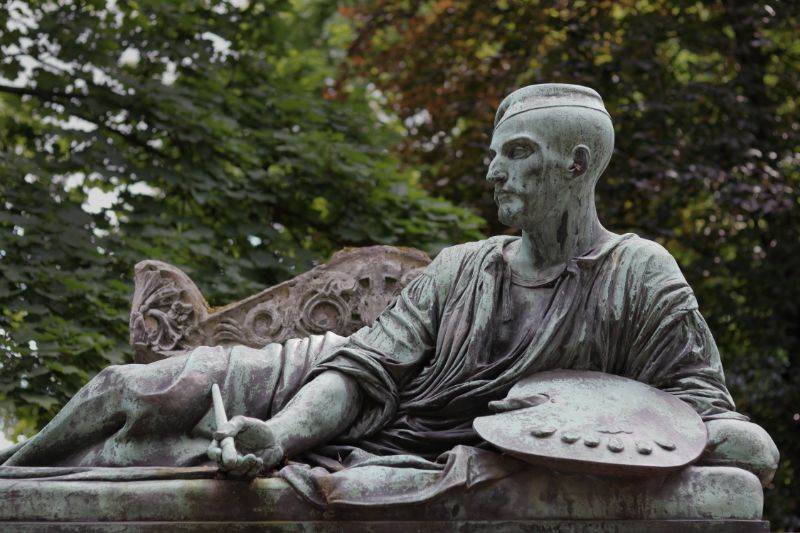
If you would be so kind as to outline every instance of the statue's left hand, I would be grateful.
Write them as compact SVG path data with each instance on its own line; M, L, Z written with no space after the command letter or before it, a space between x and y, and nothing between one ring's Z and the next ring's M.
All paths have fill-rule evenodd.
M522 397L508 397L502 400L489 402L488 407L491 412L496 413L501 413L538 406L544 403L550 401L550 397L546 394L541 393L530 396Z
M214 439L208 449L208 457L218 463L221 470L233 475L251 478L271 469L278 465L284 457L284 451L274 434L268 423L258 419L242 416L236 416L219 427L214 434ZM225 457L219 444L226 438L233 438L237 453L235 457Z

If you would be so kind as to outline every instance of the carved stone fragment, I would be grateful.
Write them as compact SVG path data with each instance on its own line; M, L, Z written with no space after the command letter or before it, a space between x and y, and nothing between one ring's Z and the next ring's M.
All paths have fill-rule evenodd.
M186 274L176 267L159 261L148 260L138 263L135 267L135 286L130 317L130 342L133 348L136 362L148 363L191 348L196 345L192 333L196 328L208 315L208 306L197 287Z
M238 302L213 310L209 306L192 280L177 267L159 261L149 260L138 263L135 268L135 288L130 319L131 341L136 362L147 363L187 351L198 346L241 345L261 347L269 343L331 331L341 335L348 335L373 321L406 284L418 276L431 259L420 250L385 246L374 246L365 248L344 250L334 255L330 262Z

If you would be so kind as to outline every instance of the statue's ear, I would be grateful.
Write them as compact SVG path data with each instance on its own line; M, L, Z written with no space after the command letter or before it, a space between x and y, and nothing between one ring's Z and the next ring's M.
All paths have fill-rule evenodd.
M586 146L581 144L574 147L572 151L572 163L568 169L572 174L571 178L574 178L585 174L588 169L590 154L590 149Z

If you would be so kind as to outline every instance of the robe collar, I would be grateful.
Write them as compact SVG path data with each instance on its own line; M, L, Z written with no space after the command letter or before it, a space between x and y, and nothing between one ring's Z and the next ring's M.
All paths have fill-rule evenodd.
M601 260L612 251L621 243L637 236L632 233L628 233L620 235L612 233L609 239L604 242L583 255L574 257L567 261L564 271L558 276L554 280L569 272L576 273L579 268L585 269L589 268ZM490 248L486 256L486 260L483 270L496 269L500 266L505 270L506 263L503 253L504 248L513 242L521 239L521 236L496 236L487 239L486 244Z

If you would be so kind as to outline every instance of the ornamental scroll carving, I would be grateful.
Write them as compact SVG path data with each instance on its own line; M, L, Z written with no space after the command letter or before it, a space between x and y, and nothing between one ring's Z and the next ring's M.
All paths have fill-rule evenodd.
M136 362L145 363L165 358L203 345L211 346L240 344L258 348L269 343L331 331L345 336L372 322L397 294L429 264L430 258L420 250L385 246L341 250L328 262L294 278L240 301L212 311L197 287L183 271L169 264L151 260L138 263L135 268L135 287L130 322L130 338Z

